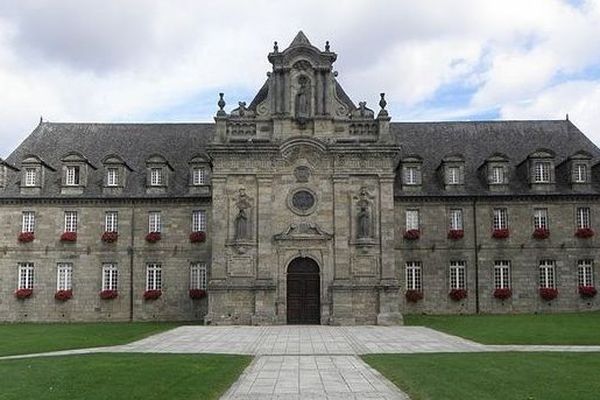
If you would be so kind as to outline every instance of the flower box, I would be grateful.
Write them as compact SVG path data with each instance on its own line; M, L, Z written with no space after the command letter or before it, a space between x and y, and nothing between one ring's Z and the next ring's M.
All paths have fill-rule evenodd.
M72 298L73 296L72 290L58 290L55 294L55 299L61 301L66 301Z
M549 229L545 228L536 228L533 233L532 236L533 238L541 240L543 239L547 239L550 235L550 233Z
M541 298L547 301L550 301L554 299L558 296L558 290L554 288L541 288L540 287L539 292Z
M63 242L76 242L77 240L77 232L65 232L61 234L60 240Z
M102 299L109 300L118 297L118 291L116 290L102 290L99 294L100 298Z
M597 289L593 286L578 286L578 291L581 297L585 299L589 299L595 297L597 293Z
M413 229L411 230L406 230L404 234L404 239L409 240L416 240L420 238L420 231L417 229Z
M118 237L118 232L104 232L101 238L102 241L106 243L113 243L117 241Z
M205 242L206 238L206 233L203 231L196 231L198 232L194 232L190 233L189 238L190 242L193 243L200 243Z
M504 239L509 237L509 230L507 229L494 229L492 232L492 237L498 239Z
M461 239L464 237L464 230L454 230L454 229L448 231L448 236L447 234L448 239L456 240Z
M192 299L201 299L205 297L206 297L207 294L205 290L201 289L190 289L189 292L189 297Z
M143 295L144 299L147 300L155 300L162 296L162 290L146 290Z
M161 233L159 232L151 232L146 235L146 241L150 243L155 243L161 240Z
M494 297L501 300L505 300L509 299L512 295L512 293L511 289L507 288L496 288L493 293Z
M31 297L33 290L31 289L27 289L23 288L15 291L15 297L18 299L25 299Z
M590 228L580 228L576 230L575 235L576 237L581 238L589 238L594 236L594 231Z
M423 295L422 291L418 290L407 290L405 294L406 300L409 302L415 303L423 299Z
M467 290L465 289L452 289L449 294L449 296L452 300L457 301L459 301L465 299L467 296Z
M34 232L21 232L18 236L18 241L21 243L25 243L32 242L35 238Z

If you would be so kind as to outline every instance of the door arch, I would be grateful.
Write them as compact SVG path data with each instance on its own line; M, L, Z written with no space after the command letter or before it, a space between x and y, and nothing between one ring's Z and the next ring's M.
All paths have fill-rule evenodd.
M288 266L287 275L287 324L320 324L320 277L318 264L312 259L307 257L298 257L291 261Z

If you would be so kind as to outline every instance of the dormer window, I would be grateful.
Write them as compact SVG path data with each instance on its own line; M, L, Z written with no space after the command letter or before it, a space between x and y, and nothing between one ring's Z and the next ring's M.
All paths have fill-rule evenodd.
M105 157L102 162L104 166L104 170L103 193L105 194L112 195L121 194L127 179L127 173L132 170L124 161L122 158L115 154L112 154Z
M170 173L173 169L166 159L160 155L156 154L149 157L146 162L147 168L146 182L147 184L147 192L155 194L165 194L169 185Z
M492 153L479 168L480 173L480 177L486 179L489 191L501 191L506 190L509 178L509 159L505 154L499 153Z
M556 180L555 161L554 163L555 154L552 150L546 149L539 149L529 155L524 165L517 168L524 168L526 165L531 189L542 191L554 190Z
M577 183L587 183L587 164L578 163L574 165L574 182Z
M37 186L38 179L37 176L37 168L25 168L25 174L24 172L25 177L24 182L24 186L31 187L33 187Z
M545 161L536 161L534 164L534 183L551 183L551 171L552 163Z
M444 185L446 190L454 190L462 188L464 184L464 158L459 154L455 154L453 155L449 155L443 158L440 168L440 174L443 180Z
M447 184L453 185L457 185L460 184L460 168L458 167L448 167L447 170Z
M62 166L62 183L61 194L72 195L78 195L82 194L87 184L90 168L93 170L97 169L81 154L76 152L71 152L61 158Z
M192 185L196 186L201 185L205 185L207 180L206 179L206 169L203 167L193 167L192 170Z
M408 156L401 160L401 166L400 173L402 184L403 190L414 191L418 191L422 183L422 159L416 155L411 155L413 156Z
M119 169L114 167L110 167L112 168L107 168L106 183L107 186L114 187L119 186Z
M151 168L150 175L151 173L150 185L153 186L162 186L164 181L163 178L163 169L161 168Z
M493 184L503 184L505 179L504 178L504 168L499 166L495 166L491 168L490 183Z
M404 184L409 185L417 185L418 183L418 171L417 167L413 166L408 166L404 168Z
M66 169L66 173L65 184L68 186L76 186L80 184L80 167L78 166L67 166Z

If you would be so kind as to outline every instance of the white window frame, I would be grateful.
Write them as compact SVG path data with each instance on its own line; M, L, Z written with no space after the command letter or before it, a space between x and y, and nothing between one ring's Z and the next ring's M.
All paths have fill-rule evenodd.
M449 229L452 230L462 230L464 229L463 220L463 211L464 210L456 208L458 209L450 209L449 212L450 219L449 224Z
M18 276L17 289L28 289L33 290L34 278L34 263L28 262L18 263Z
M454 261L450 261L449 272L449 283L450 289L466 289L466 262L461 260Z
M407 185L417 185L418 183L418 168L415 166L405 166L404 169L404 184Z
M204 210L194 210L192 213L192 232L199 232L201 231L206 232L206 211Z
M593 264L593 260L589 259L585 259L581 260L578 260L577 264L578 268L578 286L594 286L594 277Z
M111 263L104 263L102 266L102 290L104 291L108 290L117 291L118 289L118 283L119 277L117 264Z
M422 263L418 261L407 261L405 267L406 285L406 289L411 290L422 291Z
M66 290L72 290L72 285L73 263L57 263L57 291Z
M456 185L460 184L461 179L460 178L460 167L454 166L451 166L447 167L447 184L452 185Z
M114 187L119 186L119 168L117 167L108 167L107 170L106 181L106 185L110 187Z
M161 186L164 184L163 169L162 167L152 167L154 168L150 168L150 185L153 186Z
M77 232L78 219L78 215L77 211L65 211L64 214L64 232Z
M496 260L494 263L494 289L511 289L511 262L507 260Z
M37 168L25 168L25 179L24 186L31 187L33 187L37 185Z
M195 262L190 265L190 289L194 290L198 289L202 290L206 290L207 284L207 270L206 263L200 262Z
M66 186L77 186L80 184L81 178L81 170L79 166L66 166L66 170L65 183Z
M146 290L162 290L162 265L159 263L148 263L146 269Z
M586 183L587 181L587 164L577 163L575 166L575 183Z
M494 166L492 167L491 180L490 184L503 184L504 182L504 168L499 166Z
M118 211L106 211L105 216L105 232L118 232Z
M419 218L419 210L415 209L410 209L405 211L405 215L406 219L405 223L406 229L407 231L412 230L419 230Z
M161 212L159 211L150 211L148 215L148 233L161 233L162 224L161 223Z
M548 216L548 209L546 208L535 208L534 211L533 219L534 229L549 229Z
M555 261L553 260L541 260L539 266L539 270L540 274L539 278L539 288L556 288Z
M196 186L205 185L206 185L207 172L205 167L193 167L192 170L192 185Z
M494 208L493 211L493 229L495 230L508 229L508 212L507 208Z
M27 233L29 232L34 233L35 231L35 212L33 211L23 211L22 214L22 227L21 232L23 233Z
M552 163L547 161L535 161L534 164L534 183L551 183L551 173Z
M577 228L580 229L587 229L591 227L591 211L589 207L578 207L576 211L576 218Z

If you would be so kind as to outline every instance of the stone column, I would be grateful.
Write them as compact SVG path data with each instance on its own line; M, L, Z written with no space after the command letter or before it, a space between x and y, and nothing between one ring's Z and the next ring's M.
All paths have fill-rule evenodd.
M228 202L226 188L226 182L227 178L224 176L213 176L211 180L212 188L212 225L211 229L212 245L211 280L222 280L226 279L226 243L228 231Z

